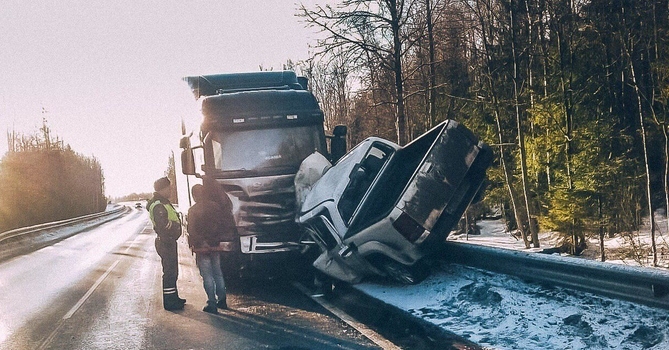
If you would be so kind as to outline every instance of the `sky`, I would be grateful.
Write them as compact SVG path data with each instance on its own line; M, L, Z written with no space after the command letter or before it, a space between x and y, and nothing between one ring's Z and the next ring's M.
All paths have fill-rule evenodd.
M295 15L300 2L311 7L314 3L323 4L326 0L224 0L167 1L129 0L102 1L98 0L3 0L0 15L0 108L0 157L7 152L6 132L13 130L27 134L35 134L45 117L53 133L80 154L98 159L104 171L106 194L113 197L134 193L151 192L153 181L164 175L172 150L177 160L181 118L197 113L194 99L182 77L192 75L255 71L261 68L279 70L287 60L297 61L307 59L318 34Z

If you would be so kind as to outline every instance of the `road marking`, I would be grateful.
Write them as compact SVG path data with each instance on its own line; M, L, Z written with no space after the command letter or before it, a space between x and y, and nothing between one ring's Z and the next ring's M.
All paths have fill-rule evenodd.
M89 289L86 293L63 317L63 320L67 320L78 310L104 280L113 270L120 262L120 257L103 273ZM129 244L123 252L123 254L127 254L140 237L138 236Z
M304 294L332 313L350 326L357 330L357 331L380 347L385 350L400 350L402 349L381 335L338 308L330 303L321 296L323 295L312 295L308 289L299 282L294 282L293 286L300 290Z
M95 290L119 263L121 259L117 260L106 270L104 274L100 276L83 297L63 316L63 320L66 320L70 318L83 304L92 294Z
M51 333L41 344L37 349L44 349L46 345L50 344L54 337L59 331L64 324L65 320L69 319L83 304L90 296L93 292L109 274L116 267L120 261L120 260L115 261L87 292L63 317L56 327Z
M37 348L39 350L44 349L51 343L53 339L65 323L65 321L72 317L85 302L120 262L122 258L118 258L96 281L89 289L86 293L63 317L56 325L54 329L47 338L45 338ZM136 236L134 240L130 243L122 253L127 255L131 248L144 237Z

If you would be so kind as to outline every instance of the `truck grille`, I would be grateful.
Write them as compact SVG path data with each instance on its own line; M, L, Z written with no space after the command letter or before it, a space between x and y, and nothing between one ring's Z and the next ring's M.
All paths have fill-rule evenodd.
M291 245L300 242L304 232L295 221L297 206L294 183L294 175L278 175L274 176L265 176L241 178L219 179L219 182L230 196L233 202L234 212L238 234L242 237L252 237L253 244L286 244Z

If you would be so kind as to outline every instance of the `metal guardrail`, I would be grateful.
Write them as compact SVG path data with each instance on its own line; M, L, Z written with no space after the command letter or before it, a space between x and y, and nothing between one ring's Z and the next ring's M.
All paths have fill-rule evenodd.
M497 248L457 242L446 242L444 252L443 259L447 261L480 268L495 272L517 276L530 281L552 284L585 291L618 299L626 300L658 308L669 309L669 271L652 268L636 267L582 259L574 257L564 257Z
M40 231L52 229L81 223L92 220L117 214L127 210L126 206L121 206L116 209L73 218L59 221L46 223L0 232L0 243L6 240L17 238L22 236Z
M47 223L1 232L0 233L0 261L33 251L49 245L95 226L102 224L117 218L130 211L130 208L126 206L120 206L112 210L59 221Z

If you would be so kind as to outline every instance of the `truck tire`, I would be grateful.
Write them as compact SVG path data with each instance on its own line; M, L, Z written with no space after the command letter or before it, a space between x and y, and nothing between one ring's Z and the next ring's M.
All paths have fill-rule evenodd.
M226 282L237 282L242 279L242 272L240 268L240 259L237 252L223 252L220 254L221 258L221 269L223 273Z

